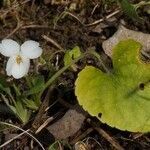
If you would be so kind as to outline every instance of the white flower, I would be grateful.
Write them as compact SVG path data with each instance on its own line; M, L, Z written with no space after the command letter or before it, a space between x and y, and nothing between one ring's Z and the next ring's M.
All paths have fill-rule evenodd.
M5 56L10 57L6 65L6 71L8 76L12 76L11 75L15 78L18 79L22 77L27 74L30 66L30 59L38 58L42 53L42 49L39 47L39 43L35 41L29 40L25 42L20 46L16 41L9 39L4 39L0 44L0 53Z

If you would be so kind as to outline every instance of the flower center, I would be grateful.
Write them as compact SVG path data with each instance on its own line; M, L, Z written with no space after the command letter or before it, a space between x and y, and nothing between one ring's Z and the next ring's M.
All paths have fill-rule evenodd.
M17 55L16 58L16 63L19 64L22 62L22 59L20 55Z

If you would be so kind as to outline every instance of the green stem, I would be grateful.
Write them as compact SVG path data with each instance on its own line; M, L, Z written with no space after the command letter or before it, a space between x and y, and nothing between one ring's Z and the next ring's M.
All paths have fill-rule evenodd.
M15 91L17 96L20 96L21 94L21 93L18 87L14 84L13 83L13 87Z
M9 93L7 93L11 99L15 106L16 102L14 98L11 93L10 91Z
M82 54L81 56L74 60L69 64L63 67L50 78L46 83L43 89L43 91L42 89L40 96L44 91L44 90L54 82L57 78L71 66L75 63L77 62L84 57L87 53Z
M50 86L59 76L63 73L71 66L77 62L81 59L85 57L87 54L91 54L98 58L98 59L100 62L102 66L107 73L111 73L110 72L104 64L100 56L97 52L90 50L92 51L88 51L84 53L79 57L76 59L75 59L69 64L63 67L57 72L46 82L44 87L42 91L40 93L40 98L43 92L44 92L46 88Z
M88 53L93 55L98 59L102 66L105 71L105 72L110 73L110 72L105 65L102 60L100 55L95 51L91 50L92 51L88 51Z
M140 3L134 5L137 10L138 8L146 5L150 5L150 2L140 1L142 2L138 2Z
M32 97L35 103L39 106L41 103L41 99L39 95L32 95ZM32 82L30 78L27 76L25 76L26 82L29 88L31 89L32 87L32 83L30 82Z
M32 86L31 82L28 76L25 76L26 81L29 88L33 87Z

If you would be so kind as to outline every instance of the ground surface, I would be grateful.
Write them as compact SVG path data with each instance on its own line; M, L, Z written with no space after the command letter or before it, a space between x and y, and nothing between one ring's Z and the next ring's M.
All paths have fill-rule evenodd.
M77 45L80 47L83 52L90 48L94 49L103 56L104 61L106 61L109 67L111 64L111 60L104 53L102 47L102 42L112 36L121 24L128 28L136 31L140 31L144 33L150 33L150 17L144 9L139 10L139 15L144 18L144 23L139 23L130 19L124 15L119 6L113 1L91 0L58 1L52 0L22 0L18 1L16 0L12 1L6 0L5 4L0 0L0 40L7 38L15 39L21 43L28 39L34 40L39 42L44 51L43 58L51 65L49 70L44 66L39 66L39 73L43 74L47 79L47 72L55 72L63 66L63 58L64 54L63 51L70 49ZM86 114L85 113L84 123L80 127L78 132L74 134L70 132L70 136L60 140L58 149L73 149L74 145L76 144L76 150L106 150L117 149L140 150L150 149L150 134L142 134L119 131L120 130L115 129L101 123L96 119ZM78 71L76 72L69 70L64 73L59 78L53 94L53 100L49 102L49 106L53 105L49 110L48 115L51 116L58 114L51 124L56 122L70 109L75 108L82 112L80 107L78 106L76 98L74 94L74 82L77 77L77 73L87 64L99 66L94 58L90 57L78 63ZM2 149L28 149L32 145L31 140L24 135L17 142L16 140ZM45 147L46 148L54 142L54 136L45 128L46 131L42 130L42 132L36 136ZM4 121L14 121L14 125L21 126L17 119L7 111L1 111L2 109L0 111L0 119ZM14 130L0 132L0 142L5 143L7 138L13 137L19 133ZM4 69L4 58L0 56L0 70L2 75L5 75ZM31 127L32 121L27 124L29 125L21 128L27 129ZM5 106L1 100L0 107L1 108ZM40 149L35 144L33 149ZM31 65L31 73L34 69ZM36 112L33 116L34 119L37 114ZM140 1L134 0L135 4ZM6 138L6 134L11 136ZM16 81L20 84L23 82ZM94 22L98 20L98 24Z

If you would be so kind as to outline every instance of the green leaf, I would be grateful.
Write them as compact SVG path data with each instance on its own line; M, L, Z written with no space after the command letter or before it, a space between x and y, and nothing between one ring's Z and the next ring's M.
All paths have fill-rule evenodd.
M31 114L29 111L27 111L29 110L24 107L22 102L18 101L17 101L14 106L10 105L9 106L11 109L18 117L21 121L21 122L25 124L26 123L27 123L29 119Z
M141 21L141 18L138 16L137 12L136 7L127 0L118 0L124 13L126 14L124 15L128 15L126 16L133 20L140 21Z
M1 75L0 80L0 92L4 92L8 94L9 92L10 94L10 87L9 89L10 85L8 85L7 81L6 83L6 78Z
M40 75L39 75L35 77L33 77L32 82L32 86L29 91L25 92L25 95L32 95L40 92L43 88L45 84L44 79L44 77Z
M61 144L60 141L56 141L50 145L48 149L49 150L58 150L59 149Z
M7 94L10 93L10 88L8 87L4 87L1 83L0 86L0 91L6 92Z
M106 123L111 126L122 130L126 130L134 132L146 132L150 131L150 64L144 62L140 60L140 54L141 44L133 40L129 39L124 41L119 42L113 50L113 57L112 55L113 63L113 68L114 66L113 72L109 74L105 73L98 69L94 67L90 66L85 67L79 74L75 84L76 85L75 92L78 99L80 105L92 115L97 117L104 123Z
M23 101L27 107L33 110L37 110L39 107L39 106L35 101L31 100L25 100Z
M9 127L5 125L0 124L0 132L2 132L9 129L11 127ZM1 138L0 140L1 142Z
M65 66L70 65L73 60L79 57L80 57L81 53L80 48L77 46L73 48L73 49L66 52L64 58L64 64ZM72 68L72 69L76 70L76 65L75 64L71 66Z

